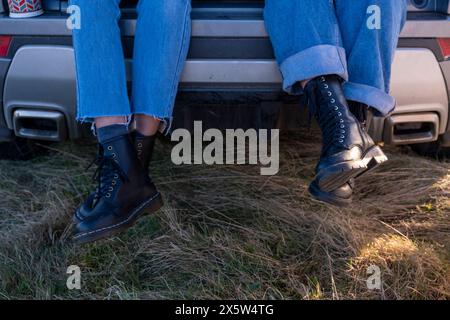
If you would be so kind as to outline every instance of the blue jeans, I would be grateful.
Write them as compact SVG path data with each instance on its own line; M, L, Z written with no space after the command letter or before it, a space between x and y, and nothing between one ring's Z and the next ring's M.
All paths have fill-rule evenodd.
M343 88L347 99L363 103L376 109L384 115L392 111L395 106L395 99L389 95L391 68L400 33L406 19L407 0L266 0L265 15L266 24L284 80L283 89L292 94L303 94L298 81L307 80L322 75L337 74L345 80ZM379 26L372 22L374 4L380 15Z
M77 118L81 121L92 121L93 118L103 116L129 116L133 114L142 114L151 116L164 121L169 127L180 76L188 53L191 27L190 13L191 9L190 0L140 0L137 7L138 16L135 36L132 75L132 92L131 103L128 97L125 61L118 22L121 14L119 6L121 0L71 0L70 4L80 7L80 28L73 30L73 40L76 62L78 94L78 107Z

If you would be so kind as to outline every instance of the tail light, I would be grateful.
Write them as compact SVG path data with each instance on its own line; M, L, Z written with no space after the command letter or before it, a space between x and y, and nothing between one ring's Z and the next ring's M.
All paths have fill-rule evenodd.
M437 40L443 56L445 60L448 60L450 57L450 38L441 38Z
M10 45L12 38L11 36L1 36L0 34L0 57L5 57L7 56Z

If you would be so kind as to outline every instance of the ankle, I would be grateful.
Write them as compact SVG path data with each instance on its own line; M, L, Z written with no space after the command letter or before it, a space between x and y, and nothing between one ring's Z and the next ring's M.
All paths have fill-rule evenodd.
M306 80L300 81L300 84L303 89L305 89L307 85L312 79L308 79Z
M135 114L134 119L135 127L137 132L144 136L152 136L156 134L159 128L160 124L160 120L156 118L149 116L141 114Z

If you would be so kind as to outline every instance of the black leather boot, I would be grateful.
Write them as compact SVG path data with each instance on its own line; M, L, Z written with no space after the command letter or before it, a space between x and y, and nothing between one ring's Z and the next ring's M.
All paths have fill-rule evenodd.
M357 119L351 113L343 92L340 77L333 75L319 77L312 80L308 83L305 89L305 96L310 112L316 119L322 132L323 140L323 145L320 160L317 166L315 181L320 190L327 192L331 192L340 188L353 178L358 176L368 169L365 159L366 155L373 150L369 147L371 140L367 133L363 130Z
M98 186L92 204L92 210L86 217L75 226L74 241L78 243L90 242L114 235L130 227L143 214L155 212L162 206L162 199L160 194L156 189L138 159L129 134L115 137L102 144L103 150L103 156L98 162Z
M346 207L352 203L353 195L353 190L355 186L355 182L352 178L350 181L339 188L330 192L326 192L322 190L318 187L318 185L315 180L310 184L309 189L310 194L317 200L336 206L341 207Z
M348 206L352 201L353 190L355 186L355 180L351 179L348 183L333 191L329 192L325 192L320 189L315 181L309 186L309 191L314 198L320 201L337 206L342 207ZM363 104L352 101L348 102L350 110L359 122L364 131L368 133L368 129L370 126L373 116L371 108ZM366 147L368 149L372 148L371 152L366 153L364 160L368 167L368 170L363 173L366 173L374 169L387 160L387 158L380 148L378 147L373 148L375 144L369 135L368 143Z
M148 174L148 170L150 162L152 157L154 146L156 139L156 135L147 137L139 134L135 130L131 135L138 159L141 163ZM73 216L73 221L75 224L80 222L90 215L92 211L95 198L97 190L88 196L84 202L75 212ZM96 160L92 162L98 164L101 160L103 156L103 149L101 145L102 144L98 144L98 151Z
M367 135L364 153L364 162L368 168L364 173L364 174L369 172L375 169L383 163L389 160L380 147L375 144L373 140L370 136L368 132L370 126L373 119L373 113L372 109L368 106L364 104L357 102L353 101L349 101L349 106L350 110L360 124L362 129Z

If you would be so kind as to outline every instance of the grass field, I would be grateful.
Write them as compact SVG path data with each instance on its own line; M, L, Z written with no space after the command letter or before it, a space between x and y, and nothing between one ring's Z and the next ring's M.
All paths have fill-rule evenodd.
M339 209L321 204L311 199L307 191L320 148L316 136L305 133L282 138L280 173L275 177L260 177L258 167L244 166L174 166L170 161L170 146L158 143L156 156L151 169L154 179L165 198L166 206L154 216L143 218L136 226L119 237L94 244L77 247L70 242L72 212L94 185L91 177L93 170L85 170L95 153L95 147L91 142L53 145L42 155L26 162L0 160L0 299L45 299L83 298L102 299L160 299L164 298L201 299L450 299L450 163L431 160L416 156L406 149L386 149L391 161L358 184L354 205L346 209ZM79 265L82 272L82 290L67 290L66 284L68 265ZM372 265L379 266L382 277L382 290L369 290L366 284L367 268Z

